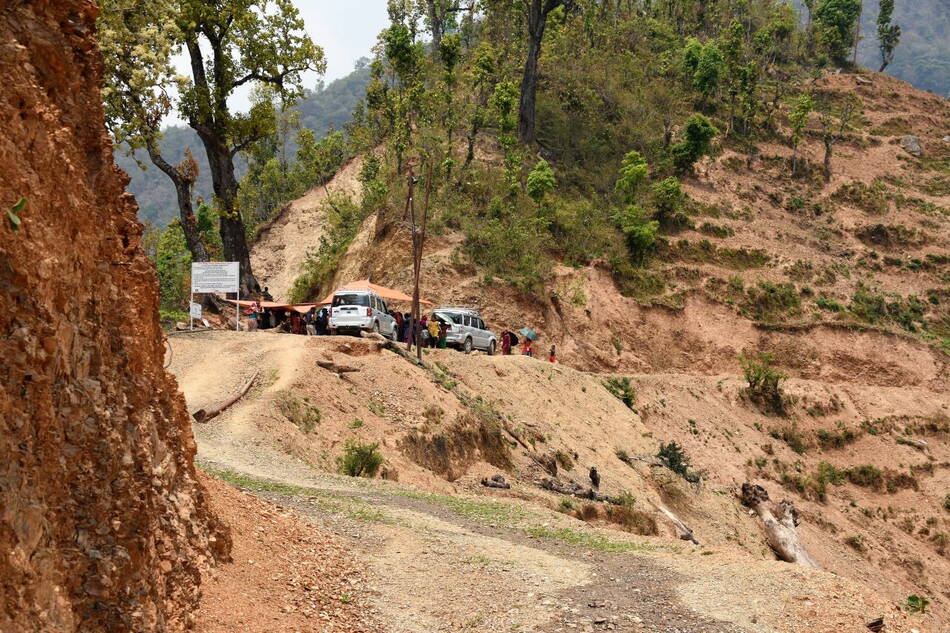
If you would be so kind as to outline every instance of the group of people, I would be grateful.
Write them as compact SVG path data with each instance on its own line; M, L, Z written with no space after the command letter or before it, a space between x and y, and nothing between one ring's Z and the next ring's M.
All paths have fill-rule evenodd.
M281 332L303 335L329 335L329 309L325 307L318 308L314 306L304 314L294 310L276 310L263 308L259 300L254 300L244 312L248 320L248 331L256 331L260 329L272 329ZM447 348L447 333L450 325L436 313L421 315L417 325L422 348ZM412 314L389 311L396 322L395 337L397 342L406 343L413 339ZM500 349L501 355L511 355L513 347L518 343L518 336L507 330L501 334ZM521 355L535 357L535 352L532 339L526 336L521 343ZM552 363L556 363L556 346L552 345L549 352L548 360Z
M284 310L264 309L256 299L244 312L248 320L248 330L271 329L281 332L305 335L329 335L329 312L327 308L320 308L314 307L302 314L295 310Z

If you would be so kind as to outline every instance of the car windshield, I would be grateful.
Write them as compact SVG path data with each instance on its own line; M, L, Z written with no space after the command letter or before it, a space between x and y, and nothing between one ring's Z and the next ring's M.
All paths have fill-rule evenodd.
M448 313L442 312L436 312L435 315L436 318L450 325L456 324L456 319L452 318L454 317Z
M332 307L346 306L353 305L366 306L370 306L370 299L368 294L357 294L353 293L351 294L338 294L333 296Z

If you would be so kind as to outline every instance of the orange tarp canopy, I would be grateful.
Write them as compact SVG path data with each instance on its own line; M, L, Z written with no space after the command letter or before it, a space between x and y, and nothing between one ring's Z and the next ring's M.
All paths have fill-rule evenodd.
M332 301L333 295L340 291L355 290L371 290L385 300L390 301L412 302L412 297L402 292L372 283L368 280L362 280L347 284L338 288L316 305L329 305ZM434 305L429 301L420 298L420 303L428 305Z
M304 314L314 307L320 304L313 303L291 304L275 302L259 301L260 306L266 310L285 310L283 311L293 310L299 313ZM231 303L237 304L243 308L248 308L255 302L250 300L243 300L239 301L233 300L227 300Z

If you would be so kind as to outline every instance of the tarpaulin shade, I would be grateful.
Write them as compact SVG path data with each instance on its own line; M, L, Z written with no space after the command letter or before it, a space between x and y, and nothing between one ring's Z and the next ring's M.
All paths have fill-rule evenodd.
M397 290L374 284L367 280L361 280L347 284L338 288L316 305L328 305L332 303L333 295L338 292L350 290L371 290L383 299L387 301L391 301L412 302L412 297ZM433 305L429 300L420 299L420 304Z
M259 305L266 310L281 310L286 311L293 310L299 313L304 314L308 312L315 307L319 307L319 304L313 303L290 304L264 301L258 301ZM243 300L239 301L233 300L227 300L231 303L236 303L242 308L249 308L255 301Z

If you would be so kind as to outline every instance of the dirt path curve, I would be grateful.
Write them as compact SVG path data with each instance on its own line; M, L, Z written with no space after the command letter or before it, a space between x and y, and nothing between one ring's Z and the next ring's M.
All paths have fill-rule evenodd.
M712 620L681 606L675 594L681 579L635 541L617 533L616 537L585 536L581 532L557 527L558 517L534 506L464 497L421 493L388 482L353 479L317 472L275 455L266 465L249 463L243 472L252 477L282 469L281 480L250 491L294 510L320 527L346 540L368 567L371 584L364 588L377 620L385 633L420 633L470 631L532 631L543 633L610 630L636 632L701 633L744 633L744 629ZM238 464L206 463L208 469L237 467ZM570 542L577 534L587 541ZM199 434L199 447L206 442ZM628 548L634 551L609 551Z
M266 286L277 301L289 300L289 293L294 281L300 273L309 251L318 248L325 230L327 189L333 195L358 196L361 190L358 175L362 166L362 157L358 156L343 166L325 187L321 186L314 187L301 197L287 205L270 224L261 230L261 234L251 248L251 262L253 270L262 288Z

